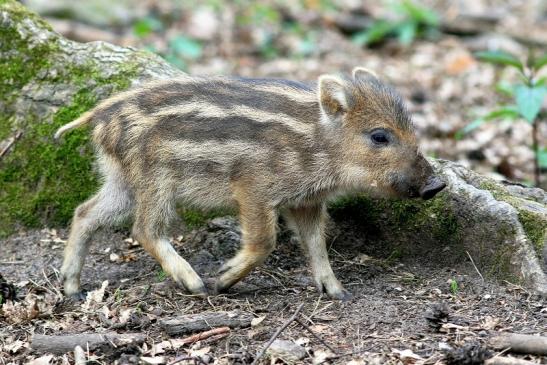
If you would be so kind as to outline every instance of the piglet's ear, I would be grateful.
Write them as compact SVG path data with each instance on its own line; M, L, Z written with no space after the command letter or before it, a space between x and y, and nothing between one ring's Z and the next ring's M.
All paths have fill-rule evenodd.
M345 81L338 77L330 75L323 75L319 77L318 84L318 94L321 110L330 123L337 122L348 110L349 105L347 85Z
M378 78L377 74L373 71L363 67L355 67L352 71L352 76L354 80L357 80L371 78Z

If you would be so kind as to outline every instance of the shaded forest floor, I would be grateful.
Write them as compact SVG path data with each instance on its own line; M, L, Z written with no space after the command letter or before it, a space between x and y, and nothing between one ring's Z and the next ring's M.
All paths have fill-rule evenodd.
M304 363L401 364L480 364L498 352L488 346L488 338L499 332L547 335L547 302L514 283L483 281L469 260L454 260L449 249L434 258L417 255L400 256L383 248L381 240L370 240L347 225L344 230L331 236L329 253L336 275L355 296L348 302L333 301L317 293L297 244L281 232L278 247L267 262L226 294L202 299L190 297L174 285L139 245L128 241L125 230L103 232L95 238L82 275L83 287L94 293L95 301L85 304L63 299L58 278L66 229L22 231L0 242L0 273L7 283L0 282L0 294L10 296L12 283L17 289L17 303L4 305L0 320L0 364L19 364L34 360L34 364L74 364L73 353L52 356L29 349L32 334L137 333L146 335L143 345L105 346L89 353L88 360L97 364L169 363L182 354L196 358L182 363L248 363L302 303L301 320L336 351L332 353L298 323L292 323L278 337L296 342L306 348ZM500 80L517 80L514 70L502 70L475 60L473 52L498 48L525 57L529 47L540 49L546 45L547 25L540 1L504 2L468 0L431 2L444 20L455 20L460 12L470 14L471 30L441 32L436 39L420 39L407 48L390 38L371 49L355 44L344 20L314 11L298 13L280 11L280 19L238 24L236 20L249 9L226 6L215 13L197 6L177 19L173 1L153 0L126 7L128 23L111 26L88 19L58 19L44 11L53 26L67 37L81 41L104 40L114 43L152 49L167 57L180 47L181 33L198 41L183 49L184 70L193 75L232 75L314 80L322 73L349 71L358 64L376 71L400 91L408 103L425 154L457 161L480 172L502 178L529 182L532 178L531 126L524 121L487 123L462 139L454 138L461 128L506 100L494 90ZM240 238L233 220L217 219L201 229L177 232L173 239L176 248L211 286L219 265L234 254ZM256 319L251 327L231 329L227 336L207 339L193 345L180 345L180 336L170 336L161 328L161 320L180 315L233 310L251 314ZM134 19L154 16L156 20L169 18L162 26L146 35L135 36ZM375 2L369 2L371 9L342 8L338 14L349 19L379 15ZM301 26L302 31L291 32L281 25L288 20ZM547 357L513 355L547 365ZM541 140L547 139L547 124L541 124ZM108 281L103 293L96 290ZM40 2L48 6L56 2L49 0Z
M104 346L91 353L89 359L97 363L169 363L181 355L200 358L180 363L249 363L272 335L292 314L300 304L304 304L301 317L314 333L334 349L334 354L295 321L278 337L299 343L307 351L303 363L348 363L380 364L417 363L424 364L461 363L478 364L497 353L488 344L488 338L499 332L547 335L547 303L516 284L485 281L475 271L470 261L441 265L418 258L395 258L392 253L382 251L380 242L366 243L349 228L331 238L329 252L335 272L354 298L347 302L333 301L317 293L297 244L282 230L277 249L263 266L253 272L227 294L200 299L188 296L164 275L157 263L121 231L99 233L95 239L83 271L83 288L94 292L97 302L79 303L62 297L58 277L65 231L44 230L26 232L3 241L0 256L0 275L17 286L18 297L23 300L4 308L0 329L0 363L20 363L43 356L55 363L72 362L72 353L50 358L29 348L32 334L123 333L143 333L146 339L142 345ZM204 227L176 235L172 242L210 286L220 264L236 251L240 234L233 218L217 218ZM161 320L186 314L234 310L251 314L255 319L251 327L231 329L229 333L191 345L179 345L183 335L169 336L160 325ZM547 358L527 357L539 363L547 363ZM103 293L97 290L104 281L109 281Z

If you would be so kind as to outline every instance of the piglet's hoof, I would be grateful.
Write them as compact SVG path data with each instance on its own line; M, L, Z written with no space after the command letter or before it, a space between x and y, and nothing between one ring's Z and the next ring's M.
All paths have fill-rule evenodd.
M76 302L82 302L86 300L87 296L87 291L81 290L81 291L67 295L65 296L70 300Z
M224 284L223 284L219 281L217 281L214 286L214 295L216 295L223 294L227 292L231 286L232 285L228 286Z
M189 290L189 291L193 296L205 298L208 297L209 294L207 288L204 286L203 286L196 289Z
M353 295L348 291L344 289L344 290L337 292L333 293L329 293L329 296L333 299L339 300L343 302L346 302L351 300L352 298L353 300Z

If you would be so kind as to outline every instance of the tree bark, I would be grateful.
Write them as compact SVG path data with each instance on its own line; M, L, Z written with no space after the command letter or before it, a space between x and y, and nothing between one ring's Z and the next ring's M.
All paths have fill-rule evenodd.
M496 350L502 350L509 349L510 352L535 355L547 355L547 337L510 333L504 333L492 337L489 341L489 345Z
M166 319L160 321L160 324L167 334L171 336L199 332L218 327L240 328L249 327L253 318L252 314L241 312L205 312L201 313L181 316Z
M92 351L101 346L121 346L131 344L142 344L145 338L144 334L136 333L121 334L113 333L107 333L101 334L91 333L85 334L60 335L55 336L35 334L32 338L31 345L32 349L42 353L46 352L60 355L74 350L76 346Z

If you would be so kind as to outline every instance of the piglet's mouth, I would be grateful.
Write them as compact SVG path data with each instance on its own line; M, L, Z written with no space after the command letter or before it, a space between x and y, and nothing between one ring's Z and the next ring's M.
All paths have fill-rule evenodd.
M446 185L439 177L435 176L430 176L427 180L425 185L420 189L419 194L423 200L427 200L432 198L446 187Z

